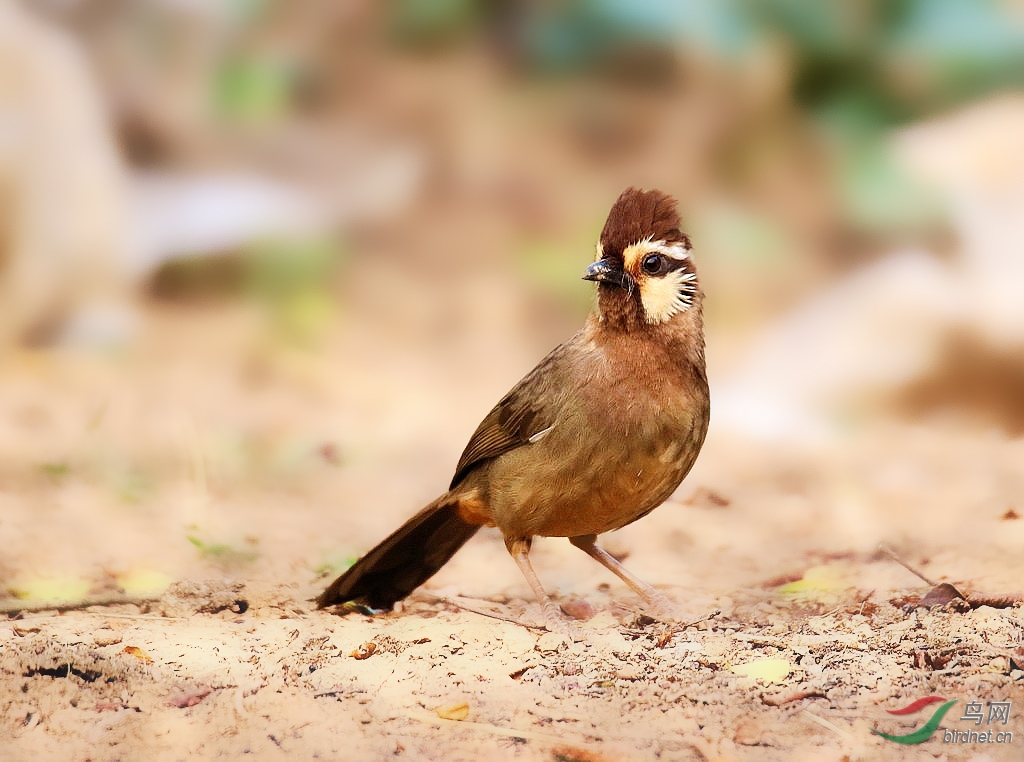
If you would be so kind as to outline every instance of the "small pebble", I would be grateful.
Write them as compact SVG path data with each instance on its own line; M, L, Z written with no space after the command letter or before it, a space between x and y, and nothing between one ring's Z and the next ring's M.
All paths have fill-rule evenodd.
M596 609L588 602L581 598L573 598L562 604L561 608L563 612L575 619L584 621L592 619L597 613Z
M122 642L122 637L120 634L109 629L99 629L93 635L93 641L96 646L107 646L117 644Z

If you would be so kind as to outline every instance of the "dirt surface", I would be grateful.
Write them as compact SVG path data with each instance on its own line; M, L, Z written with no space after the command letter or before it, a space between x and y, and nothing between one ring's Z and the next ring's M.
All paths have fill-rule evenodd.
M534 567L588 636L579 643L543 631L540 612L494 531L483 531L399 612L375 617L314 611L310 600L347 559L366 549L442 488L468 434L493 401L546 351L549 337L526 329L495 346L478 338L488 324L437 341L429 320L399 315L339 331L321 355L266 346L247 311L235 308L187 311L149 308L146 341L130 353L98 354L24 353L3 359L0 422L0 578L11 591L78 584L82 595L116 595L134 579L174 582L153 601L66 611L44 610L0 619L0 758L7 760L363 759L690 760L1020 760L1024 743L1024 608L957 603L915 609L931 586L876 549L884 541L933 582L951 582L966 595L1021 594L1024 582L1024 441L990 431L891 422L857 428L846 439L813 448L752 443L715 427L695 470L671 501L642 521L604 539L609 549L675 600L683 623L711 617L686 628L646 620L635 595L562 539L537 542ZM886 714L929 694L957 700L936 734L921 745L899 745L871 733L910 734L939 704L902 717ZM1011 702L1008 724L961 720L968 702ZM1012 731L1012 743L943 743L943 729Z

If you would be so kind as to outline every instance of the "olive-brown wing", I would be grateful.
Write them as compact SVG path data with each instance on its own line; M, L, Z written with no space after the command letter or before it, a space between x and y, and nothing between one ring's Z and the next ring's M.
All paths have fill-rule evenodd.
M568 370L571 341L554 350L497 403L476 429L459 460L449 489L454 489L472 469L509 451L529 444L530 438L554 424L560 407L564 402L565 385L559 381Z

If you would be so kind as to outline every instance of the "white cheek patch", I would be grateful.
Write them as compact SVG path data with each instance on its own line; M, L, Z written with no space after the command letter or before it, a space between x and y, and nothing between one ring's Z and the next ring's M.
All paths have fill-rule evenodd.
M653 324L662 323L677 314L686 310L692 305L696 287L696 274L679 269L668 272L663 276L645 278L640 286L640 293L647 323Z

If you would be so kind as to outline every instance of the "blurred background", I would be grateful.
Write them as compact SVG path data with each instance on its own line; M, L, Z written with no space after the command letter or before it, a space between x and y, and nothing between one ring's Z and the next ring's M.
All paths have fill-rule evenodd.
M934 529L940 546L980 508L998 518L1024 506L1024 4L1013 0L157 0L13 0L0 6L0 576L9 594L42 598L110 587L141 591L208 566L305 582L338 569L443 488L465 440L491 405L548 350L576 330L592 304L592 286L580 280L608 209L625 186L660 188L678 197L704 287L714 423L703 460L680 493L702 510L732 502L734 514L709 513L721 528L671 542L728 545L746 494L772 493L792 535L810 532L809 547L841 549L910 533L927 490L941 491L955 517ZM954 490L934 474L965 477Z

